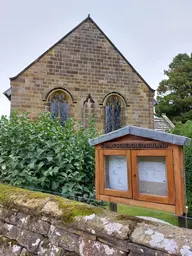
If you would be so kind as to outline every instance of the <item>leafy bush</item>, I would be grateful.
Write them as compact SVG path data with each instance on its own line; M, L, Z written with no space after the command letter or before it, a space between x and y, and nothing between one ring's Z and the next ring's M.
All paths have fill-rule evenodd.
M72 120L69 120L62 126L57 119L53 120L47 112L43 114L33 121L28 118L26 113L20 116L16 113L12 113L9 119L3 116L0 120L0 178L1 182L7 183L12 185L47 191L54 193L61 193L64 197L84 201L92 204L96 204L95 195L94 166L95 168L94 157L94 148L90 147L87 140L96 136L96 131L92 120L86 129L81 124L77 123Z
M189 215L192 216L192 145L190 146L186 146L184 147L185 161L185 166L186 184L186 188L187 204L189 208ZM177 124L175 128L172 130L172 134L173 133L180 135L186 136L190 138L192 138L192 121L189 121L184 124Z

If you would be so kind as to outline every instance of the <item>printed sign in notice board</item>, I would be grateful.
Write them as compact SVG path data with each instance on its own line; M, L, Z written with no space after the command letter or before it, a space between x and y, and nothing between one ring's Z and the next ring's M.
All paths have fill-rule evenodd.
M141 157L142 156L138 157L138 165L139 185L139 189L140 193L156 195L167 196L168 191L167 188L167 177L166 165L166 161L165 157L161 156L157 156L157 157L153 156L149 157L150 156L145 157L147 156Z
M108 167L106 171L108 171L109 186L111 189L120 190L128 190L128 186L127 171L127 160L126 156L107 156Z
M166 177L166 161L164 157L155 157L151 156L153 157L139 157L138 161L139 175L139 180L146 181L156 182L165 183L167 178Z

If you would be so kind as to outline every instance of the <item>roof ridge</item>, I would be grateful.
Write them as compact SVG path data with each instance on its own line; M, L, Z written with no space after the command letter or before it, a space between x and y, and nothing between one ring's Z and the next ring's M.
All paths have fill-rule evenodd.
M120 55L125 61L132 69L140 78L147 86L150 90L154 92L155 91L145 80L137 71L127 59L120 51L113 43L109 38L102 30L95 22L92 18L90 18L93 23L98 29L105 37L108 41L113 47Z
M90 20L96 27L104 36L112 46L120 55L131 68L140 78L147 86L150 90L154 92L155 90L152 88L150 86L144 79L136 70L131 64L120 51L113 43L109 38L96 23L91 17L89 13L88 16L81 22L70 31L53 45L49 48L42 54L36 59L32 62L25 68L15 76L9 78L11 81L15 79L24 72L35 63L58 44L62 41L78 28L85 22L88 20Z
M20 72L15 76L13 77L8 78L11 80L11 81L16 79L17 78L29 68L35 63L38 61L52 49L58 44L62 41L67 37L74 31L79 27L85 22L88 20L91 20L92 22L92 19L89 14L85 19L76 26L65 35L61 38L54 44L50 47L37 58L28 65Z
M89 140L89 144L92 146L109 141L126 135L133 135L141 137L149 138L151 139L169 143L179 145L188 145L190 144L192 140L190 138L183 136L173 134L164 132L142 127L132 126L126 126L124 127L119 129L100 136L96 138L90 139Z

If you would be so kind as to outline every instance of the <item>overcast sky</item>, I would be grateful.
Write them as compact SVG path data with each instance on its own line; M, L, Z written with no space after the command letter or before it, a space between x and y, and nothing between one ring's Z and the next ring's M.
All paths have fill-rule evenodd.
M14 76L40 55L90 14L94 20L129 61L150 85L155 90L163 77L163 70L167 69L168 65L176 54L185 52L188 53L192 52L192 0L0 0L0 116L3 114L9 114L10 103L2 93L10 86L9 77Z

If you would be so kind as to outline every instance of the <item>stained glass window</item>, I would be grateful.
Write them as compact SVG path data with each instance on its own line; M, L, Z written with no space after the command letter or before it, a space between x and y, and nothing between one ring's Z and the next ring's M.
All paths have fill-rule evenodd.
M117 129L121 128L121 101L120 97L116 96L117 95L113 95L108 98L105 108L105 132L107 133Z
M51 116L54 118L58 118L62 124L68 119L68 104L65 93L58 91L60 92L55 92L52 96L50 100L50 108Z

